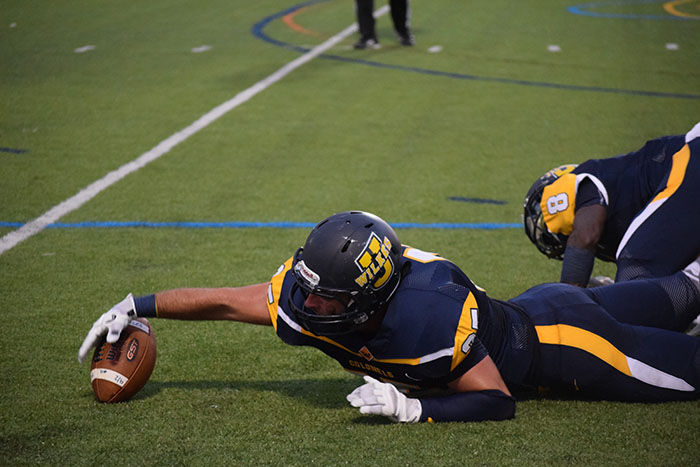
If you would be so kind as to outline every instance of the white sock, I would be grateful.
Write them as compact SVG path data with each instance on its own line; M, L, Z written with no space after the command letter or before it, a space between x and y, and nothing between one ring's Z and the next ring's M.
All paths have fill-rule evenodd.
M690 278L698 289L700 289L700 257L687 266L683 271L686 276Z

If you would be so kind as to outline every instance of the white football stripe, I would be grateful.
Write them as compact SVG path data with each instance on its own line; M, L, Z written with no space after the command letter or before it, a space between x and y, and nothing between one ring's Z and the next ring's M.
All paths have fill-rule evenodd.
M637 215L626 231L616 253L616 257L617 259L624 248L629 240L639 227L663 204L665 203L668 197L659 199L647 205L641 213Z
M81 190L76 194L53 207L35 219L28 222L18 229L0 237L0 255L32 236L42 231L51 224L85 204L107 188L167 153L174 147L187 139L270 86L279 81L290 73L328 50L358 30L358 24L354 23L342 31L286 65L262 80L211 110L187 127L175 133L135 159L113 171ZM385 5L374 12L376 18L389 12L389 6Z
M76 53L82 53L90 51L95 49L97 47L93 45L87 45L74 49L75 54Z
M633 377L648 384L658 387L688 392L693 392L695 388L682 379L673 376L630 357L626 357L630 371Z
M122 387L128 382L128 378L121 374L111 369L96 368L91 371L90 375L91 377L91 382L97 379L108 381L118 385L118 386Z
M452 356L454 352L454 347L449 347L451 348L446 348L427 355L423 356L419 358L419 363L425 363L433 361L446 356Z

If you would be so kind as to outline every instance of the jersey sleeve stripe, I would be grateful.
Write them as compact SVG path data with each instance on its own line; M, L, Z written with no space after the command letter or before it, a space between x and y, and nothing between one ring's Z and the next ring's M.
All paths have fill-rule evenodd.
M267 293L268 303L268 309L275 331L277 331L277 318L279 307L279 300L283 283L286 273L291 267L293 258L289 258L285 263L281 265L271 279L269 284Z
M291 328L296 331L300 333L304 333L304 330L302 329L300 325L295 322L286 314L282 308L278 306L277 309L277 315Z
M290 317L286 314L282 307L278 307L277 313L280 318L292 329L297 332L305 335L328 343L342 349L344 351L357 357L363 357L359 352L354 352L335 341L325 336L316 335L304 329L298 324ZM389 361L387 360L376 360L379 361Z
M280 306L276 312L282 320L291 328L296 331L310 337L326 342L339 348L348 353L360 358L364 358L362 354L351 350L340 344L329 337L316 335L307 331L302 328L287 315ZM452 355L453 351L452 346L420 357L414 358L383 359L377 358L373 361L385 363L396 364L416 365L429 362L441 358Z
M578 187L581 182L585 180L590 180L595 185L598 190L602 195L606 205L609 205L609 199L608 195L607 190L603 182L596 177L590 174L583 173L576 176L576 189L574 193L578 193Z
M474 294L470 292L467 298L463 304L462 310L455 338L452 356L451 370L453 370L464 360L471 350L471 346L474 340L478 326L478 306Z
M453 353L453 347L449 348L446 348L430 354L420 357L418 363L425 363L433 361L447 356L451 356Z

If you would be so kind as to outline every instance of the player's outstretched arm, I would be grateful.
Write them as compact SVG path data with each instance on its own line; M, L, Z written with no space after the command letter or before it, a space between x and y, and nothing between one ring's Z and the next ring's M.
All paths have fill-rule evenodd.
M155 304L157 317L162 318L189 320L231 320L255 324L268 325L272 324L267 307L267 295L268 283L263 283L237 288L186 288L160 292L155 295Z
M170 290L151 295L134 298L132 293L97 319L85 338L78 352L78 360L82 362L92 347L94 347L103 335L107 334L107 341L112 343L117 341L122 330L136 317L153 317L188 320L233 320L255 324L272 325L267 309L267 283L236 288L187 288Z

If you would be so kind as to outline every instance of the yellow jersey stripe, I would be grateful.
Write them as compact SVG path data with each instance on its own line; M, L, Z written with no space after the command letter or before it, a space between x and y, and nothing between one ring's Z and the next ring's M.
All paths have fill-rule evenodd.
M268 309L275 331L277 331L277 321L279 300L283 283L286 273L291 267L294 258L289 258L286 262L281 265L271 279L268 288L268 299L267 301Z
M471 346L474 340L478 326L478 306L474 295L470 292L462 307L462 311L455 336L452 358L451 370L453 370L464 360L471 350Z
M616 258L620 256L621 251L626 247L628 241L642 224L658 209L663 205L670 196L672 196L681 184L684 178L690 156L690 149L687 144L673 156L673 161L666 187L653 199L649 203L635 218L626 231L618 247L616 254Z
M672 166L667 184L664 190L662 191L651 201L652 203L659 200L668 198L674 194L683 181L690 157L690 148L686 143L677 153L673 155L673 159Z

